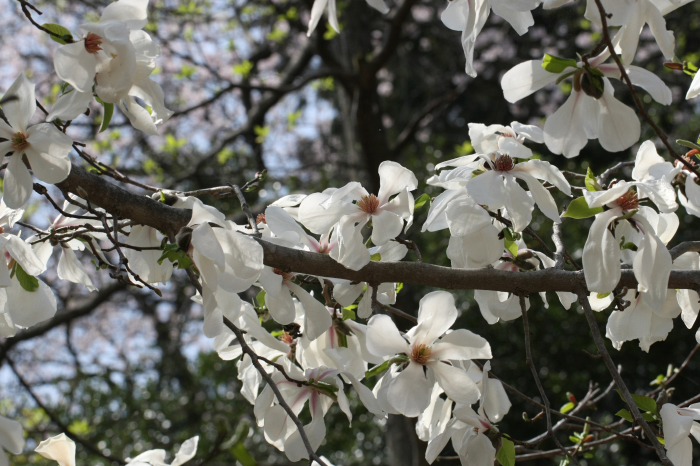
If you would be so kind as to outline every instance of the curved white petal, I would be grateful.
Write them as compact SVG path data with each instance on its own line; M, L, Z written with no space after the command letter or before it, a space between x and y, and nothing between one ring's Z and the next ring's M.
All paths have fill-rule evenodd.
M387 395L390 403L400 413L407 417L416 417L424 411L430 404L430 394L431 384L424 373L424 366L411 361L406 368L393 379L388 389Z
M9 163L5 171L3 187L3 199L5 203L9 208L16 209L24 208L30 197L33 190L33 182L31 174L23 162L20 154L14 154L10 159Z
M459 360L488 359L492 358L491 348L488 342L482 337L466 329L457 329L444 336L431 347L431 359L448 360Z
M425 295L420 301L418 316L418 323L411 338L411 343L430 345L446 332L456 321L458 314L455 304L454 296L450 293L445 291L435 291Z
M388 202L391 196L407 189L411 191L416 189L418 184L417 178L412 171L393 161L385 161L380 164L378 171L380 180L380 188L377 196L380 206Z
M85 41L81 40L74 43L66 44L58 48L54 53L54 66L57 76L71 85L78 91L82 93L91 93L94 82L97 60L96 55L90 53L85 49Z
M46 458L58 462L58 466L75 466L75 452L76 450L75 443L64 434L63 433L47 439L43 441L36 447L35 451Z
M589 290L598 293L610 293L618 284L621 274L620 262L621 256L618 242L607 228L610 223L621 214L621 209L615 208L597 215L590 229L584 248L582 259L586 283Z
M4 97L14 96L18 98L3 104L3 110L6 118L13 130L26 133L29 122L36 110L35 89L35 85L31 83L24 73L20 73L16 79L4 95Z
M589 115L590 102L586 102L591 99L582 92L572 91L565 103L553 114L547 118L544 128L544 141L550 151L556 154L562 154L568 158L576 157L589 140L586 131L586 118L596 118L598 115Z
M367 325L366 341L367 349L371 354L380 357L391 356L402 353L407 354L409 351L409 346L405 339L401 336L396 326L389 316L385 315L375 315L369 321Z
M465 371L442 362L430 363L429 367L434 371L436 380L447 396L451 399L458 403L468 404L472 404L478 401L480 397L479 389Z
M505 73L501 81L501 85L503 90L505 99L510 103L514 103L521 99L530 95L545 86L555 81L561 75L557 73L551 73L545 70L542 66L542 60L531 60L517 65Z

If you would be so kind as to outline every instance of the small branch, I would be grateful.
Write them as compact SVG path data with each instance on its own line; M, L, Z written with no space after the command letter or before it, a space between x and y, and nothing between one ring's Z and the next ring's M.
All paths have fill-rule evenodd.
M241 189L236 185L231 185L232 188L235 193L248 220L249 225L253 229L255 237L260 237L261 235L258 229L256 219L252 214L248 205Z
M417 318L403 311L388 305L383 304L377 300L375 296L373 296L373 300L372 304L375 305L383 310L398 316L406 319L416 324L418 323Z
M662 385L651 392L648 396L653 396L673 382L676 378L688 365L690 361L695 354L700 348L700 344L697 344L691 351L688 355L684 361L675 372L675 373L668 378Z
M393 241L394 241L404 245L409 249L413 250L417 257L418 262L422 262L422 256L416 243L413 241L408 240L400 238L401 237L397 237L392 240Z
M526 362L530 368L541 397L544 403L547 425L547 430L551 438L562 453L570 458L576 465L580 466L579 461L567 451L556 436L553 430L551 416L551 410L550 403L541 382L539 375L532 358L530 340L530 332L525 299L524 295L520 293L519 298L523 321L526 357Z
M649 425L643 418L626 385L612 359L607 349L594 315L585 292L579 292L579 303L583 308L595 343L599 353L601 354L606 365L627 404L635 422L640 425L644 433L648 437L661 461L664 466L673 466L671 462L666 456L664 448L660 443L656 435Z
M620 162L612 167L604 171L601 175L597 177L598 181L601 186L605 187L607 180L610 175L616 172L625 167L635 166L635 161L626 161L624 162Z

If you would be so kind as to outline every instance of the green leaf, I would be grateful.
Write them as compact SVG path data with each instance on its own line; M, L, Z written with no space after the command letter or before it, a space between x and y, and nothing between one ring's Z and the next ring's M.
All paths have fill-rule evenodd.
M588 218L594 216L599 213L603 212L603 207L590 208L587 203L584 197L579 197L572 201L568 206L566 212L561 216L570 218L579 219Z
M51 23L46 23L41 25L46 29L61 37L49 34L51 40L63 45L74 42L73 37L70 31L66 28L60 25Z
M388 360L378 365L376 365L367 371L365 373L365 378L367 378L372 377L381 373L385 371L389 368L390 364L390 360Z
M586 189L591 192L598 191L602 191L602 187L601 187L592 171L589 166L586 173L585 183Z
M373 261L380 261L381 259L381 254L379 253L374 253L376 254L372 254L370 258L372 262Z
M567 413L572 410L575 406L576 405L572 402L569 402L567 403L561 407L560 412L564 414Z
M343 320L355 320L356 318L356 313L352 310L348 308L343 308L342 315Z
M626 409L622 409L616 413L616 416L618 416L630 422L634 422L634 420L630 412Z
M646 413L641 413L644 420L648 422L653 422L656 420L656 416L652 415L654 414Z
M401 290L403 289L404 285L402 282L398 282L400 283L396 283L396 286L395 291L397 295L398 295Z
M243 442L239 442L233 446L230 450L231 453L239 463L243 466L257 466L257 463L247 450Z
M547 54L546 53L542 61L542 68L549 72L554 73L562 73L566 68L570 67L577 68L577 64L576 60L562 58Z
M416 210L423 206L426 202L430 201L430 197L427 193L423 193L418 199L416 199L414 206L414 210Z
M507 250L513 255L513 258L517 258L518 252L518 246L515 242L520 238L520 235L512 232L508 227L503 230L504 240L504 245Z
M263 308L265 308L265 301L266 291L262 290L257 294L256 299L257 304L258 302L258 307Z
M597 299L603 299L609 296L612 293L599 293L596 295Z
M157 260L158 264L162 264L165 259L169 260L170 262L178 264L178 269L186 269L194 264L184 251L180 250L177 244L167 244L162 247L163 253L159 259Z
M640 410L654 414L658 414L656 401L652 398L647 396L641 395L631 394L632 398L637 406ZM623 400L625 401L623 396L619 389L615 389Z
M700 139L699 140L698 144L685 140L680 139L676 140L677 145L678 144L692 149L700 150Z
M622 240L620 246L621 250L623 250L628 249L633 251L637 251L638 249L636 245L634 243L630 242L624 242L623 244Z
M31 292L35 292L39 287L39 282L37 278L26 273L23 269L19 263L16 263L16 268L15 270L16 276L20 284L26 291Z
M518 246L515 242L504 239L504 245L505 247L513 256L515 259L517 256L519 251Z
M506 437L502 437L502 443L501 447L498 452L496 458L502 466L515 466L515 452L514 443Z
M573 435L569 437L569 440L573 443L578 444L580 442L580 438L577 437Z
M114 103L106 103L102 102L102 104L104 111L102 122L99 132L101 133L107 129L112 118L114 110Z

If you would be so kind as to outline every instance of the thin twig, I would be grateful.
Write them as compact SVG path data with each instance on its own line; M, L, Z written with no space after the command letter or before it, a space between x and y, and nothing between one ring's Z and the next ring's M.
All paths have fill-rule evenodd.
M414 241L407 240L399 237L397 237L392 240L406 246L408 249L412 249L416 255L417 257L418 262L422 262L422 256L417 245Z
M579 292L579 303L583 307L591 332L594 342L606 365L627 404L635 422L641 426L646 436L648 437L661 461L664 466L673 466L671 462L666 456L664 448L660 443L656 435L649 425L643 418L626 385L612 359L607 349L594 315L589 303L585 291Z
M375 297L372 304L386 311L408 320L416 324L418 323L417 318L403 311L388 305L380 303Z
M603 187L605 187L608 177L612 174L616 172L625 167L634 166L636 162L634 161L623 161L625 162L620 162L612 167L611 167L604 171L601 175L597 177L599 184Z
M248 220L250 226L253 230L256 237L260 237L261 235L259 231L255 217L253 216L241 189L236 185L231 185L232 188L235 193Z
M567 451L556 436L553 430L551 416L551 410L550 403L541 382L539 375L532 358L530 340L530 332L525 299L524 295L520 293L519 298L523 321L526 357L526 362L530 368L544 405L547 425L547 430L551 438L562 453L570 458L576 465L580 466L579 461Z

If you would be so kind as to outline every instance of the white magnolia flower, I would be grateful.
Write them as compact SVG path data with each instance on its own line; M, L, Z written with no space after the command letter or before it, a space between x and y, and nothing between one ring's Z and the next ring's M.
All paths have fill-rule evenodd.
M323 13L328 5L328 20L331 27L336 33L340 33L340 29L337 17L336 0L314 0L311 12L307 35L309 38L316 28ZM368 4L383 14L389 13L389 9L384 0L366 0Z
M544 129L544 141L551 152L574 158L587 143L588 139L598 139L603 148L610 152L617 152L628 148L638 140L641 132L639 120L634 110L619 102L613 95L613 88L608 78L620 79L620 71L616 64L602 64L609 55L605 51L601 55L588 61L588 65L572 60L561 61L555 72L547 71L543 66L543 60L528 61L515 66L504 75L501 82L505 97L509 102L514 103L549 84L569 75L573 76L574 83L572 92L564 105L547 119ZM627 65L626 71L632 83L646 89L653 99L664 105L669 105L672 100L671 91L658 76L642 68Z
M666 183L653 183L649 182L633 183L623 181L616 184L606 191L583 192L589 208L607 206L609 210L597 214L589 232L583 253L583 265L587 286L590 291L603 294L612 292L620 280L622 253L620 249L621 233L618 239L612 234L608 227L615 222L633 222L633 228L642 234L635 245L637 249L632 265L638 284L638 289L646 303L653 309L658 309L665 302L668 280L672 264L671 257L661 237L669 225L669 220L658 221L653 210L640 208L637 192L630 189L633 185L643 184L645 191L663 213L668 213L676 208L674 190ZM629 217L625 220L620 220L622 216ZM654 228L662 228L659 233Z
M361 231L368 222L372 220L372 242L377 246L381 246L399 235L404 229L404 220L407 229L411 226L413 218L414 200L411 192L417 188L417 179L413 173L396 162L386 161L379 166L380 187L378 195L370 194L357 182L352 182L339 189L329 189L321 193L317 193L307 196L302 202L299 209L299 221L312 232L318 234L328 233L337 222L338 261L346 267L355 270L360 269L372 260L370 254L365 246Z
M71 163L68 157L73 140L51 124L45 123L27 127L36 110L35 86L21 73L6 93L5 97L14 96L18 98L4 104L3 108L9 125L0 119L0 137L7 140L0 143L0 154L12 153L10 160L5 172L3 187L3 199L7 206L14 209L22 208L27 202L33 190L32 176L22 159L25 154L35 176L46 183L55 184L64 180L70 172Z
M395 410L409 417L416 417L427 408L430 402L431 388L436 381L449 397L458 402L469 404L473 403L479 399L479 390L465 371L447 363L448 360L491 359L491 347L485 339L465 329L459 329L446 334L455 321L458 313L454 302L454 298L449 292L437 291L426 295L421 299L418 315L418 324L402 336L389 316L383 315L375 315L370 319L367 329L367 348L374 355L380 357L392 357L396 355L404 355L407 359L406 367L394 377L389 371L385 376L392 377L386 389L389 402Z
M283 397L295 414L299 414L308 400L312 421L303 428L314 451L318 449L326 434L324 416L335 399L341 409L351 421L351 415L347 398L343 390L343 384L338 376L339 372L324 367L309 369L303 372L296 366L289 364L286 359L283 364L288 375L294 379L312 383L317 385L299 385L289 381L279 371L272 376ZM266 440L280 450L285 452L288 459L293 462L308 458L308 453L303 443L299 432L283 407L275 402L275 395L267 385L256 401L255 408L256 418L263 421Z
M14 455L19 455L23 450L25 443L22 426L19 422L0 416L0 466L9 466L9 462L5 453L5 450Z
M670 403L665 403L659 411L663 423L664 445L668 458L672 462L674 466L692 466L692 443L689 437L691 435L700 443L700 423L693 421L700 421L700 403L693 404L686 408L680 408Z
M483 124L471 123L468 124L470 141L476 152L486 154L499 151L509 155L513 158L524 159L529 159L533 154L532 150L524 145L525 141L528 140L538 143L544 143L544 134L541 128L533 125L524 125L514 120L510 126L505 126L496 124L487 126Z
M140 251L126 247L124 247L123 252L128 261L129 268L146 282L152 284L161 283L165 284L169 280L172 275L173 269L172 263L166 260L159 264L158 259L162 256L162 251L157 249L145 249ZM128 238L124 239L124 243L131 246L143 248L148 248L159 247L161 243L157 236L157 230L151 227L139 225L134 225L131 228Z
M543 0L521 0L516 2L505 0L453 0L448 3L447 8L441 13L441 21L450 29L462 32L461 40L466 60L465 72L474 78L477 74L473 64L474 46L478 35L481 31L490 13L491 9L509 23L519 35L525 34L530 26L534 25L534 20L531 11L540 4Z
M495 152L490 154L475 154L465 158L470 158L476 155L481 159L485 171L469 179L466 184L467 193L477 204L487 206L490 211L505 209L515 231L520 232L528 226L532 218L535 203L545 215L557 223L561 222L557 206L551 194L538 180L544 180L555 186L567 196L571 196L571 187L559 169L545 161L537 160L529 160L525 162L515 163L512 157L505 153ZM530 191L525 191L517 182L516 178L524 181ZM457 163L457 160L445 163Z

